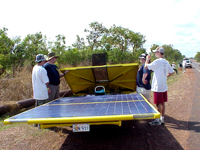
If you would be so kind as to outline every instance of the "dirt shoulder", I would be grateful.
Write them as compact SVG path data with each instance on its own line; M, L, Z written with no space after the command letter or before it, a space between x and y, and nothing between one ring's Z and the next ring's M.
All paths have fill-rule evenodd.
M171 77L171 81L169 83L168 97L168 101L166 104L166 108L165 125L153 127L148 125L149 120L135 121L127 121L122 123L122 127L112 126L91 126L91 131L84 133L73 133L69 127L61 130L60 128L56 128L53 130L46 129L44 130L39 129L30 125L3 125L2 120L0 123L0 149L4 150L17 149L23 150L24 149L28 149L37 150L35 149L46 150L64 149L77 150L81 149L84 150L94 150L107 149L112 150L123 149L128 150L141 149L152 150L163 149L167 150L176 149L188 149L187 144L187 139L189 136L188 125L188 121L190 117L191 113L192 104L192 100L195 94L194 89L196 78L192 69L187 69L187 73L176 75L176 74Z
M189 136L189 132L188 128L190 116L191 116L192 102L195 96L195 89L196 77L193 71L193 69L188 69L186 70L187 72L185 73L180 75L180 79L176 82L175 82L170 86L168 91L169 95L168 94L169 101L166 105L166 120L165 118L166 123L165 125L169 131L179 143L184 150L188 149L187 144L188 146L187 140Z

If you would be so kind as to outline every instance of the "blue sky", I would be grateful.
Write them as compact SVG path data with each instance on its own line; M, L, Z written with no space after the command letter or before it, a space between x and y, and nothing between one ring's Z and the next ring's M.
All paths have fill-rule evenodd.
M200 53L200 1L194 0L139 0L103 0L99 1L91 0L16 0L0 0L1 7L0 12L0 29L4 27L8 28L8 35L11 39L16 36L21 36L22 40L27 34L34 34L41 31L43 35L47 36L48 40L54 40L55 36L59 34L66 36L66 46L70 46L76 39L76 35L80 35L81 37L85 37L84 29L89 27L89 23L96 21L103 24L105 27L110 28L113 24L127 28L135 32L139 32L145 36L147 41L144 45L148 52L151 45L154 44L162 45L167 44L172 44L174 48L179 50L184 55L188 57L194 57L198 51Z

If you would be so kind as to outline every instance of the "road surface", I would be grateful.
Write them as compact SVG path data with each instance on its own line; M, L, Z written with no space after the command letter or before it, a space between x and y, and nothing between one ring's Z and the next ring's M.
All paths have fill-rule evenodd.
M189 123L189 131L190 131L188 140L187 140L189 144L188 145L189 149L191 150L195 150L200 149L200 116L199 118L200 112L200 66L199 68L200 63L194 62L193 60L193 70L195 74L196 78L195 91L195 96L192 102L192 106L191 113L192 115L190 116Z

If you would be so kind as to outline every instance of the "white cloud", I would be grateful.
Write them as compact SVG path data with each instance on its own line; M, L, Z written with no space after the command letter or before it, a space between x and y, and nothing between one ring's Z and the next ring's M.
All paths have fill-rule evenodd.
M166 44L171 44L183 54L189 57L194 56L199 49L199 45L200 23L200 1L192 0L170 0L166 1L154 0L143 0L139 1L135 0L103 0L99 1L89 0L75 0L71 1L61 0L53 1L55 0L28 0L9 0L1 2L0 14L1 14L0 28L4 27L8 28L8 35L11 37L16 36L20 36L23 38L28 34L34 34L40 31L49 38L54 39L55 35L62 34L66 36L67 45L71 45L75 40L77 35L84 36L84 29L89 28L89 24L94 21L101 23L109 29L114 24L117 26L121 26L142 34L146 36L147 41L144 46L148 50L152 44L157 44L161 45Z

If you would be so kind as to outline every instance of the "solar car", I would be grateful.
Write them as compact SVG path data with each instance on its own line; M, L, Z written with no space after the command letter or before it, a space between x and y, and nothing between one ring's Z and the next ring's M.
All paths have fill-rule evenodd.
M40 106L34 108L4 120L4 124L26 123L27 124L39 124L42 129L47 128L61 126L59 127L67 126L71 126L74 132L79 132L90 131L90 125L116 125L121 126L123 121L131 120L152 119L160 118L160 114L154 106L141 94L136 93L136 78L138 67L138 63L131 63L129 64L103 65L97 66L86 66L80 67L62 68L61 72L69 71L64 77L70 88L74 96L68 97L62 97Z

